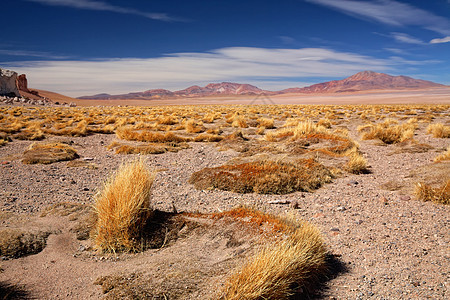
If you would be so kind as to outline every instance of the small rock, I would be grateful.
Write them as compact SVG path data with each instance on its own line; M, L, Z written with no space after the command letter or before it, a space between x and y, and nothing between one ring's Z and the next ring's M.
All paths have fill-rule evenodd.
M272 204L289 204L292 202L289 200L272 200L274 201L270 201L267 203Z
M338 228L331 228L330 231L334 232L338 232L341 230Z
M347 184L348 185L358 185L359 183L359 182L354 180L350 180Z
M363 221L362 220L359 220L355 221L355 224L359 224L358 225L363 223Z
M341 212L346 210L347 209L343 206L340 206L336 208L336 212L337 211Z
M407 195L400 195L399 198L401 201L407 201L411 200L411 197Z
M300 207L300 206L299 202L295 200L296 201L292 201L290 204L290 207L294 209L299 209Z
M386 205L388 204L388 201L386 197L382 196L378 199L379 201L380 202Z
M91 161L95 159L91 157L85 157L81 159L85 161Z
M1 165L2 164L3 165L7 165L11 163L8 161L2 161Z
M89 188L85 187L84 189L83 187L83 191L89 191Z

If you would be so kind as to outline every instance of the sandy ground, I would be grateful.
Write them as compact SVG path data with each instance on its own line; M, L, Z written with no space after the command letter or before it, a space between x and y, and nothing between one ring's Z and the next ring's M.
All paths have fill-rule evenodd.
M259 95L261 96L219 96L199 98L179 99L153 100L141 100L137 99L117 100L89 100L73 99L72 101L81 106L110 105L153 106L151 105L183 105L187 104L194 105L222 104L226 105L246 104L345 104L410 104L414 103L433 104L441 104L450 103L450 87L422 90L379 90L349 93L329 94L288 94L269 96Z
M422 202L414 198L412 191L415 182L423 180L434 184L449 174L450 166L448 162L433 164L433 159L449 145L448 139L434 138L425 132L426 124L421 124L414 139L432 147L422 152L412 151L410 145L383 145L376 141L360 141L355 123L348 126L352 137L360 143L362 152L371 167L371 174L344 174L313 193L298 192L285 195L238 194L224 191L196 190L188 181L191 174L204 168L222 165L239 154L232 150L220 151L212 144L191 142L191 148L174 153L147 156L148 165L159 170L153 189L152 202L155 208L171 213L175 205L178 212L200 212L204 213L224 211L243 204L253 206L274 214L291 216L309 221L318 227L323 234L329 253L335 257L337 266L316 296L325 299L448 299L450 278L449 233L450 207L429 202ZM1 262L0 284L14 286L13 291L18 298L53 299L98 299L104 296L101 287L93 283L103 276L115 276L130 285L139 285L152 291L154 299L213 299L233 268L239 265L257 249L259 241L255 235L232 225L216 224L207 228L186 226L186 233L166 247L137 254L119 254L115 256L101 256L90 251L90 241L77 241L74 229L83 216L75 213L64 216L56 211L41 217L46 207L57 203L66 202L91 205L95 193L109 174L124 160L130 160L132 156L117 155L105 148L115 137L111 135L94 135L80 138L59 137L51 139L70 141L84 160L97 167L68 167L66 161L47 165L24 165L20 160L22 152L32 143L28 141L12 141L0 149L1 228L20 228L28 230L45 230L52 232L43 251L37 254ZM297 207L287 204L270 204L278 200L288 203L299 203ZM449 122L439 117L434 121ZM446 96L437 95L443 102ZM373 95L364 95L368 101Z

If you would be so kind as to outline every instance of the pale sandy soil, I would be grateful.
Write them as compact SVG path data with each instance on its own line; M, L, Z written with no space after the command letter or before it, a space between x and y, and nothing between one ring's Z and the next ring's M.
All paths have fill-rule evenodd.
M152 202L155 208L172 213L174 204L178 212L213 212L224 211L241 204L253 206L277 215L288 215L309 221L320 229L330 254L335 257L334 267L323 287L317 290L320 299L448 299L450 279L449 231L450 207L429 202L421 202L412 195L412 189L416 181L438 182L450 173L449 161L433 165L433 159L449 145L448 139L434 138L425 132L426 124L421 123L414 138L417 142L429 144L432 148L423 152L410 151L409 145L382 145L377 141L362 141L356 131L359 120L347 125L352 137L360 143L362 152L371 167L371 174L344 174L313 193L298 192L285 195L240 194L215 190L196 190L188 181L191 174L204 168L222 165L239 154L232 150L220 151L211 143L190 143L192 148L173 153L146 156L148 165L159 170L153 189ZM77 138L57 137L51 139L70 141L81 156L97 167L68 167L66 161L47 165L24 165L20 160L22 152L32 143L28 141L13 141L0 148L0 229L17 228L52 232L43 251L38 254L1 261L0 283L15 286L13 291L23 298L46 299L98 299L104 296L101 287L93 283L101 276L120 275L127 284L147 288L156 299L213 299L233 268L241 264L257 250L261 241L254 233L245 231L236 224L217 224L206 227L183 227L179 239L160 249L149 250L138 254L119 254L112 256L97 255L90 250L91 241L78 241L73 230L84 215L61 216L56 212L40 217L41 213L50 205L62 202L92 205L94 195L108 175L124 160L130 160L133 156L118 155L104 147L116 138L112 135L95 135ZM270 204L278 200L299 204L297 208L287 204ZM436 122L449 123L448 119L437 117ZM437 95L443 102L447 101L443 95ZM373 95L364 95L368 101ZM391 188L381 186L388 183Z
M164 105L183 105L188 104L192 105L227 104L233 105L240 104L319 104L409 104L417 103L426 104L443 104L450 103L450 87L422 90L380 90L346 93L324 94L288 94L269 96L247 96L243 95L237 96L221 96L198 98L155 100L141 100L137 99L117 100L83 100L77 99L71 100L81 106L106 105L136 105L141 106Z

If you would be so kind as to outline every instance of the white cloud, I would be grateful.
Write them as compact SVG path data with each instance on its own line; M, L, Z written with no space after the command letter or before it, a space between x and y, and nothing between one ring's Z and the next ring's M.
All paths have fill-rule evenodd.
M305 1L329 7L340 11L349 15L364 19L370 19L385 24L396 26L420 26L432 31L434 31L446 35L450 35L450 21L446 18L434 14L430 12L413 6L408 4L392 0L356 1L358 0L305 0Z
M391 33L391 34L394 39L399 42L413 44L421 45L425 44L424 42L419 39L416 38L404 33L395 32Z
M57 55L47 52L34 51L20 50L14 50L0 49L0 55L13 56L35 57L51 59L67 59L71 58L69 56Z
M436 38L431 40L430 43L432 44L441 43L445 43L450 42L450 36L446 36L448 37L440 38Z
M363 70L388 71L400 65L413 64L418 62L401 61L397 58L383 59L351 53L319 48L285 49L274 49L243 47L231 47L218 49L207 52L176 53L161 57L140 59L136 58L128 58L88 61L42 61L9 63L3 67L27 74L31 87L50 90L73 96L77 96L106 92L114 94L158 88L164 88L172 90L182 89L194 84L203 85L211 82L230 81L246 83L250 82L261 88L274 90L297 86L292 82L316 81L313 77L330 78L342 78Z
M136 9L117 6L109 4L103 1L89 0L25 0L27 1L40 3L45 5L70 7L80 9L104 11L136 15L156 20L165 21L180 21L182 20L170 16L164 13L154 13L144 12Z

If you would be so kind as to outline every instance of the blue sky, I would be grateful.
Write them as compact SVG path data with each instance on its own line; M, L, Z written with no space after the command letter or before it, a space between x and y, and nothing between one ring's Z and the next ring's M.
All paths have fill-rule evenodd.
M289 87L300 87L319 82L346 77L363 70L371 70L396 75L405 75L450 85L450 0L413 0L409 1L379 0L335 0L221 1L215 0L205 1L153 0L149 1L119 0L3 0L1 7L3 29L0 33L0 67L27 74L31 87L54 91L73 96L79 96L107 92L112 94L161 88L174 90L214 82L229 81L253 84L264 89L277 90Z

